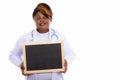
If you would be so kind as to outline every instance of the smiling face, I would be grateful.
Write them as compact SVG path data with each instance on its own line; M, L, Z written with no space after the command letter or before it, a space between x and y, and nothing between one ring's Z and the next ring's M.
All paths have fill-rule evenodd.
M37 31L41 33L45 33L49 31L49 27L52 20L52 14L53 16L52 11L50 7L50 6L45 3L41 3L37 5L33 12L32 16L35 23L37 27Z
M40 12L36 13L36 14L33 19L34 19L34 21L37 27L38 32L43 33L45 33L49 31L49 27L51 20L45 16Z

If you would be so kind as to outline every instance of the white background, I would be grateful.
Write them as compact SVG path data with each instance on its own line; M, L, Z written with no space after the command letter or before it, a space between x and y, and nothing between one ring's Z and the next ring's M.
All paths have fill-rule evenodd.
M68 71L66 74L65 80L120 80L120 4L119 0L1 0L0 3L0 55L0 63L1 63L0 67L0 71L1 73L0 78L4 80L24 80L24 76L21 75L21 72L19 68L18 68L13 64L9 61L8 57L10 53L9 53L14 46L16 42L17 39L24 33L30 31L35 27L34 23L32 19L32 13L37 4L41 2L45 2L49 4L51 7L53 11L53 20L51 24L51 28L52 27L63 33L67 38L71 44L72 48L73 47L76 54L76 58L70 66Z

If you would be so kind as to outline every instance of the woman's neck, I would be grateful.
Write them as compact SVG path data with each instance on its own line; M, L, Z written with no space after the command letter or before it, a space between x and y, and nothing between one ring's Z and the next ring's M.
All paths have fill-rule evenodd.
M40 33L45 33L49 31L49 29L44 30L40 30L38 29L36 30Z

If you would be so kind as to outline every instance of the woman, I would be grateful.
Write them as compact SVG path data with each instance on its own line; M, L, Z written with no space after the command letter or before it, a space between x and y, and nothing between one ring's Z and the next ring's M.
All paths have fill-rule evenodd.
M51 23L53 14L51 9L50 6L45 3L41 3L37 5L33 12L32 16L34 21L36 25L36 28L30 32L27 33L21 36L18 40L15 47L11 52L10 56L9 57L10 61L20 68L21 68L22 74L25 75L27 80L63 80L62 72L63 73L65 73L67 70L68 64L74 59L75 55L73 51L72 50L72 49L63 35L56 31L56 30L49 28L50 24ZM65 70L61 72L54 72L44 73L28 74L24 74L24 67L22 63L22 44L28 42L42 42L53 41L57 41L60 40L64 41L64 54L65 60L64 58L65 62L64 60L65 63L64 64Z

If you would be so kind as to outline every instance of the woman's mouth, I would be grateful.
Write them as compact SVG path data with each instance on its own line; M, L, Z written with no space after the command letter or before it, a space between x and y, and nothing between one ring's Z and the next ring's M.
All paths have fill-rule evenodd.
M40 23L39 26L45 26L45 23Z

